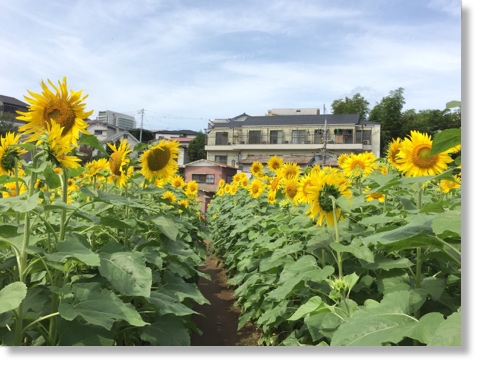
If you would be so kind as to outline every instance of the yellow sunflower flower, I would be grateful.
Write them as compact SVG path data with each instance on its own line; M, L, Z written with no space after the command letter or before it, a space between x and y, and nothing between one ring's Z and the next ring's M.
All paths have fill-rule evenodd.
M2 191L2 194L3 198L15 197L27 192L27 187L24 183L18 182L9 182L4 184L5 190L6 191ZM19 191L17 191L17 190L17 185L19 189Z
M11 175L14 173L16 161L20 158L21 155L27 152L27 150L23 149L18 146L20 138L20 135L12 132L7 132L5 136L0 138L0 175L3 174Z
M398 169L400 168L401 164L398 160L398 155L402 141L401 138L398 138L393 140L389 143L387 155L387 161L393 166Z
M178 157L180 142L173 140L161 140L159 143L154 145L148 149L140 156L139 161L142 166L141 173L145 176L146 180L151 181L155 179L167 179L174 175L178 169L178 164L176 160Z
M284 162L283 163L283 158L275 155L270 158L267 163L267 166L269 170L276 173L281 170L282 167Z
M249 179L246 175L241 181L239 185L241 187L245 189L247 189L249 181Z
M163 199L166 199L170 201L170 203L172 203L176 202L176 197L174 193L170 191L167 191L163 193L162 196Z
M77 157L69 154L73 149L70 136L63 134L63 127L52 119L46 129L38 139L36 145L42 147L47 153L49 160L53 162L58 167L62 167L68 169L74 169L79 167L81 160Z
M337 162L338 166L342 167L342 166L345 161L349 156L349 154L345 153L338 155Z
M382 203L385 201L385 196L383 193L379 192L370 192L371 188L367 186L364 190L365 197L365 201L367 202L371 202L372 201L377 200Z
M286 180L293 179L297 179L299 176L301 172L301 168L300 167L297 163L293 162L287 162L282 165L282 168L280 173Z
M221 196L223 196L225 192L224 188L220 188L216 191L216 195Z
M250 168L250 171L254 177L260 177L264 175L264 169L263 164L257 161L253 162Z
M248 190L251 197L255 199L258 199L263 192L265 188L265 184L260 180L258 179L254 179L248 186Z
M269 204L275 204L276 202L276 191L272 190L270 190L267 195L267 200Z
M238 185L236 184L232 184L231 186L230 193L232 196L236 194Z
M335 211L331 197L331 196L336 199L342 196L349 198L352 194L349 181L345 177L343 173L339 171L340 172L327 174L323 173L319 173L317 177L313 180L311 185L306 188L308 194L307 199L308 204L310 205L306 212L312 220L316 220L316 224L321 226L325 220L328 226L334 226L336 217L338 221L344 218L341 214L341 210L337 205Z
M198 183L194 180L190 180L192 181L187 182L185 187L185 191L186 195L190 198L194 198L197 196L198 192Z
M353 178L359 178L369 176L374 170L376 166L370 154L366 153L362 153L358 154L351 154L346 158L341 166L346 176Z
M405 138L402 142L397 157L397 162L401 165L397 168L407 177L427 176L431 176L439 174L446 170L448 166L453 160L446 151L435 155L431 155L432 142L431 138L428 134L415 131L412 131L409 138Z
M443 179L438 183L439 187L440 190L445 194L449 192L453 189L457 189L461 187L461 177L458 175L453 175L454 181L452 180L447 180Z
M182 200L178 200L178 204L183 206L184 208L188 208L189 204L189 201L184 199Z
M130 162L128 155L132 151L126 139L123 139L117 149L117 147L113 144L107 144L113 151L109 158L109 165L111 173L111 177L116 185L122 188L126 186L127 181L128 177L128 165Z
M54 90L50 90L43 81L41 82L42 90L41 94L35 93L27 90L31 97L25 96L25 100L30 104L28 112L16 112L21 115L16 118L28 123L18 128L21 133L30 134L26 142L37 141L53 119L63 128L62 133L62 137L68 136L69 142L78 147L78 141L80 133L89 134L86 129L89 124L85 121L93 112L93 110L86 112L84 99L89 95L82 96L82 91L68 91L66 77L63 80L58 82L59 86L55 86L49 79L48 82Z
M174 187L178 189L182 189L185 184L184 178L182 176L178 175L174 175L170 181L170 184Z
M296 199L299 188L299 184L297 180L295 179L288 179L290 180L286 180L284 185L283 190L285 197L292 201L293 205L297 205L297 201Z
M225 184L223 188L223 189L226 194L230 194L232 185L230 184Z

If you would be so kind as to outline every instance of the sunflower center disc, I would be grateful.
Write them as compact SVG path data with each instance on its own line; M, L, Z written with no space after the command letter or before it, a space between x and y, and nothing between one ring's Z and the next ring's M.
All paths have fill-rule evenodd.
M113 173L117 176L120 176L121 174L120 168L121 166L121 158L120 158L114 153L113 152L109 160L110 168Z
M422 168L428 168L435 165L436 162L439 156L435 155L431 156L430 153L431 149L430 146L422 145L416 147L413 153L412 161L415 166Z
M336 200L340 195L339 190L334 186L327 184L326 183L320 192L318 200L319 205L322 209L324 211L328 213L329 212L333 211L333 203L330 197L331 196L333 196Z
M48 103L45 107L44 112L44 120L48 121L53 118L63 129L62 135L66 135L73 127L75 123L76 116L74 111L69 104L69 103L63 100L53 100Z
M160 148L153 148L148 155L147 160L148 166L151 171L158 171L164 168L168 163L170 159L170 151L168 148L164 149Z

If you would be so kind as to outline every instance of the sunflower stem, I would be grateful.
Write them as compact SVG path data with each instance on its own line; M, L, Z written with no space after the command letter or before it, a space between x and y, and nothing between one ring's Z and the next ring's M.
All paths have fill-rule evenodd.
M330 195L330 199L332 200L333 210L334 220L335 238L336 243L340 243L338 223L337 221L336 206L336 202L334 197ZM339 276L339 278L343 278L343 273L342 256L341 252L336 252L337 256L337 261Z

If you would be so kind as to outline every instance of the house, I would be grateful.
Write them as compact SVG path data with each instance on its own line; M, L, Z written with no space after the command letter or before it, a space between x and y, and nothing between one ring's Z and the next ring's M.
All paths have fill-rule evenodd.
M169 140L175 140L180 143L179 147L177 163L178 163L180 172L183 172L186 164L190 162L188 158L187 151L188 146L191 141L196 137L198 133L191 130L157 130L152 132L155 138L153 141L149 141L149 143L156 143L162 139Z
M198 196L201 206L201 211L206 212L208 204L213 197L217 189L219 181L222 179L229 183L233 180L233 176L238 172L237 168L223 163L203 159L185 164L184 174L185 182L188 182L193 180L198 183Z
M88 121L89 125L86 129L89 133L97 137L101 144L106 148L107 144L108 143L112 144L118 141L125 140L126 138L132 150L139 142L137 138L136 138L130 133L128 131L105 122L97 120ZM93 151L92 156L96 156L98 153L98 151ZM136 157L137 153L136 152L131 156Z
M0 122L4 113L9 113L17 117L17 111L27 112L29 105L13 97L2 95L0 95ZM13 123L14 127L26 124L22 121L16 120Z
M285 160L297 161L301 165L318 164L324 166L337 166L338 156L345 153L359 153L365 151L371 151L376 157L380 157L380 124L368 121L361 120L359 114L320 114L318 109L310 108L306 110L300 109L272 109L266 116L249 116L244 114L231 119L218 119L210 121L207 136L207 142L205 148L207 152L207 160L228 164L248 173L251 165L255 161L266 161L274 155L280 156Z
M99 111L98 113L97 120L104 123L126 130L134 129L136 126L136 121L134 116L108 110L104 111Z

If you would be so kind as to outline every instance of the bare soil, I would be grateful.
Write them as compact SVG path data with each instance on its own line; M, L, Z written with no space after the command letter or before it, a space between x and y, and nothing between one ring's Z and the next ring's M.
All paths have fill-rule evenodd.
M243 328L237 331L238 321L240 313L240 309L234 305L237 298L233 295L233 290L227 283L228 278L224 269L218 259L212 256L207 256L205 260L205 266L199 268L200 271L211 276L211 281L201 277L198 283L199 289L202 293L211 303L202 305L196 304L193 309L202 315L195 315L194 320L198 327L203 332L201 335L193 334L191 338L191 346L256 346L260 337L260 333L251 323L247 323Z

